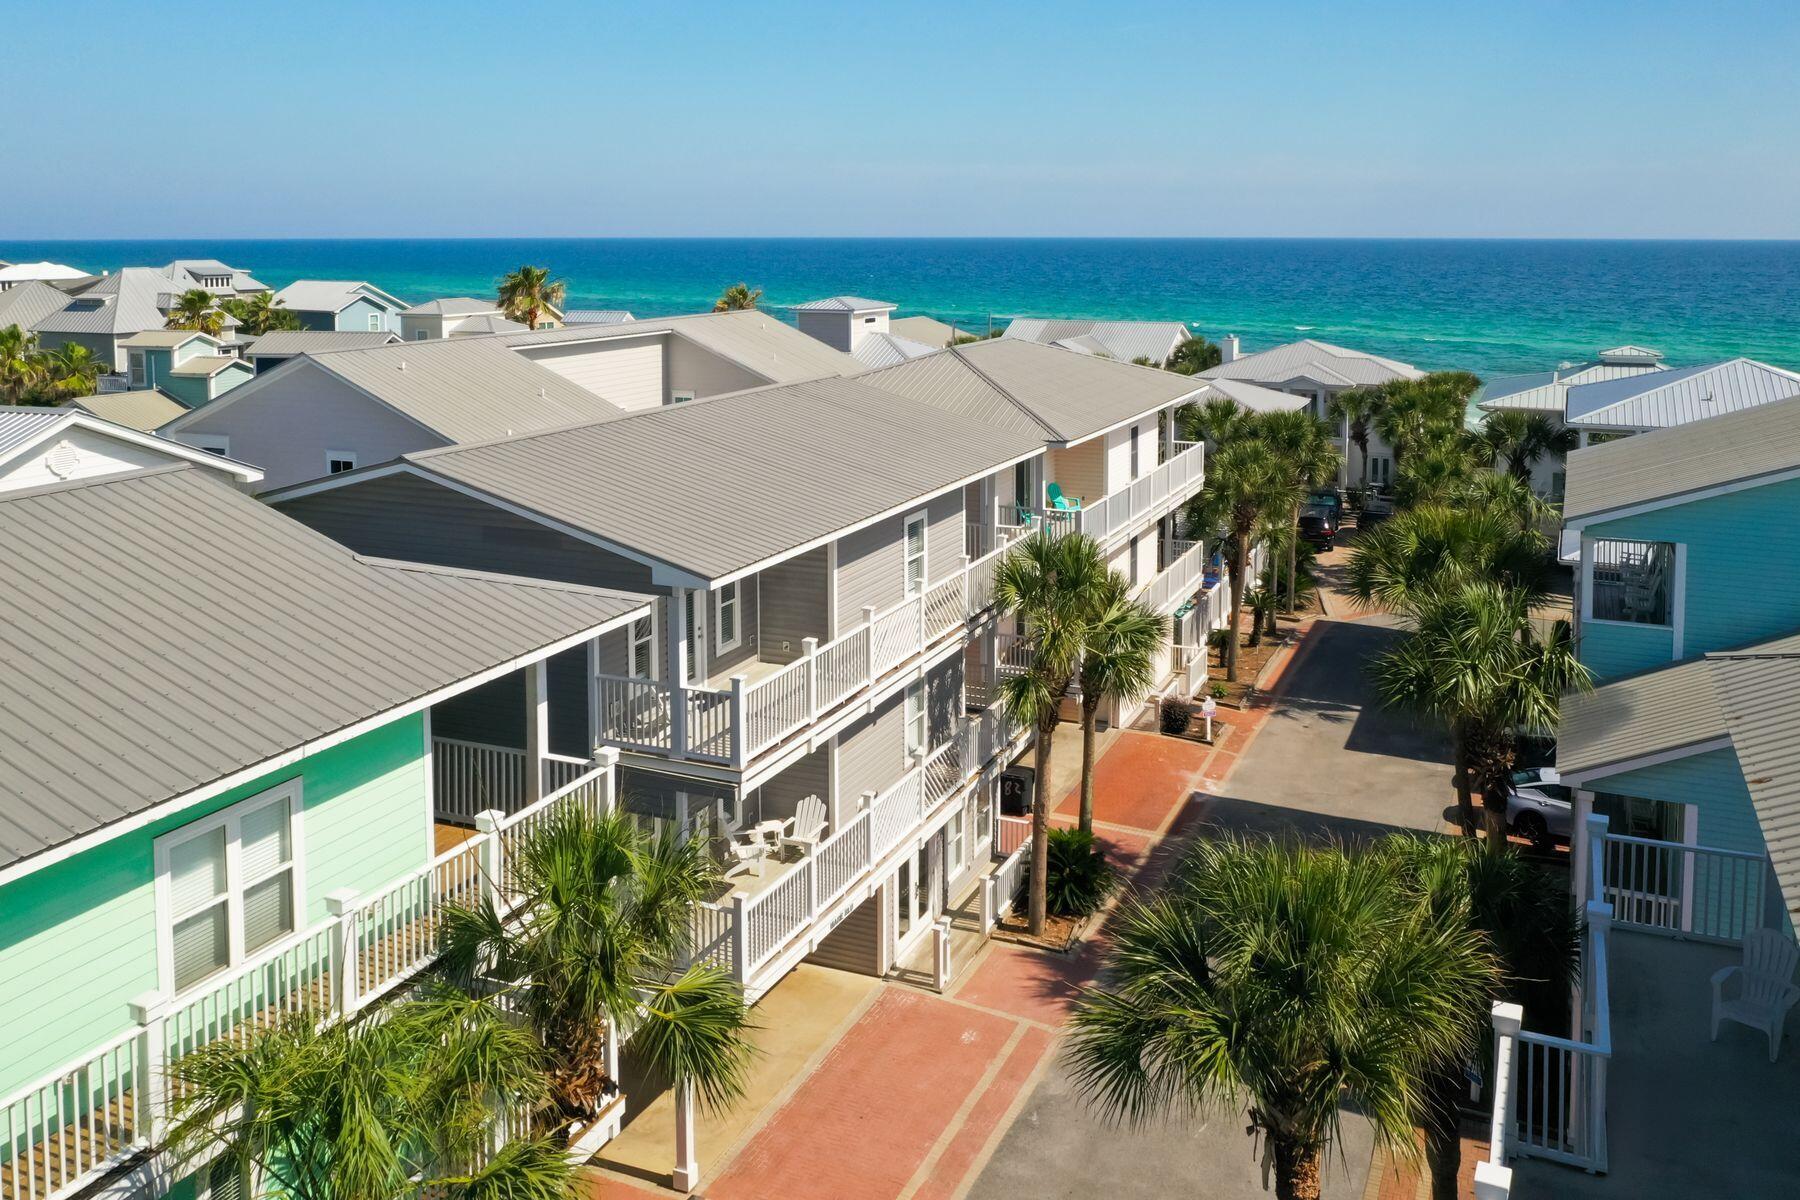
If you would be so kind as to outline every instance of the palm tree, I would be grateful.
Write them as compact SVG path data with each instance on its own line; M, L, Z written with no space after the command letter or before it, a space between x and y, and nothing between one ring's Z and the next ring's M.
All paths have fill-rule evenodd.
M1483 1010L1468 1000L1492 991L1499 969L1483 938L1408 895L1393 859L1377 854L1228 838L1198 842L1163 895L1148 902L1126 901L1117 920L1107 986L1084 991L1073 1014L1069 1054L1078 1083L1107 1114L1134 1123L1167 1111L1244 1105L1252 1129L1266 1139L1278 1200L1317 1200L1322 1159L1338 1136L1340 1107L1350 1106L1367 1118L1381 1143L1412 1154L1416 1127L1427 1112L1430 1084L1446 1064L1464 1062L1478 1044Z
M1342 422L1346 428L1349 440L1357 447L1361 466L1361 487L1366 493L1369 481L1369 457L1370 435L1384 402L1382 392L1373 388L1356 388L1333 395L1328 403L1328 413L1332 419Z
M756 309L763 294L762 288L752 289L742 282L725 289L713 307L713 312L743 311Z
M1046 915L1049 794L1054 731L1061 720L1061 703L1082 662L1089 626L1108 585L1109 574L1098 544L1086 535L1068 534L1058 537L1041 530L1011 547L996 568L995 599L997 607L1017 620L1028 655L1027 667L1000 680L998 691L1001 704L1014 720L1034 728L1035 787L1032 824L1032 862L1029 877L1028 921L1031 934L1042 934Z
M1423 505L1400 512L1359 538L1352 550L1346 572L1345 588L1360 602L1408 612L1433 595L1470 581L1492 580L1524 593L1531 604L1540 601L1547 567L1547 543L1535 530L1522 527L1501 507L1493 504Z
M560 307L566 294L566 282L552 281L547 268L524 265L501 279L498 288L498 300L507 319L520 322L535 330L545 309Z
M1446 434L1426 441L1414 443L1396 470L1394 489L1396 505L1402 509L1427 504L1451 504L1473 492L1479 478L1490 473L1481 457L1472 450L1469 438Z
M216 1039L171 1065L170 1143L179 1162L190 1166L219 1157L248 1175L253 1193L299 1200L399 1200L424 1194L471 1200L500 1196L523 1200L573 1200L573 1166L548 1136L523 1136L490 1155L491 1130L507 1116L533 1110L545 1101L544 1048L530 1028L520 1025L493 1004L441 987L427 987L424 998L391 1005L378 1020L318 1024L317 1015L303 1010L266 1025L241 1026L249 1036Z
M14 324L0 328L0 396L7 405L25 404L42 375L42 361L36 349L38 336Z
M1242 436L1226 443L1209 461L1206 488L1188 504L1189 528L1222 531L1231 577L1231 607L1230 630L1226 645L1226 679L1236 681L1242 606L1246 598L1245 574L1255 535L1269 512L1285 512L1292 501L1291 478L1267 443L1254 436ZM1261 418L1253 418L1245 427L1252 435Z
M86 345L68 341L54 350L37 354L42 389L49 394L46 398L59 402L69 398L93 395L100 377L110 371L112 365L97 357Z
M1258 435L1271 447L1286 474L1291 495L1290 524L1297 530L1302 508L1312 489L1335 479L1343 458L1332 445L1328 427L1305 410L1268 413L1258 424ZM1293 614L1296 589L1293 584L1297 569L1297 535L1283 538L1287 551L1289 586L1287 597L1287 611Z
M222 301L223 309L236 319L247 334L258 336L274 331L290 331L302 329L302 323L299 315L286 307L284 302L275 301L271 292L258 292L247 298L230 298Z
M547 1069L549 1097L569 1124L583 1124L597 1113L617 1085L607 1074L607 1038L627 1040L679 1088L695 1088L707 1107L723 1108L741 1096L750 1050L744 1035L749 1022L743 995L728 975L713 966L687 965L693 908L714 890L719 876L700 839L642 833L624 811L598 816L577 811L560 815L528 838L512 861L515 887L531 919L508 923L490 902L447 911L441 941L447 975L472 988L480 979L499 983L512 997L515 1007L552 1053Z
M1578 445L1578 433L1546 413L1503 410L1487 415L1479 432L1480 442L1494 467L1524 481L1530 480L1532 465L1546 457L1561 460Z
M1105 700L1115 699L1131 704L1146 695L1155 684L1155 660L1170 632L1166 619L1132 598L1125 577L1115 571L1106 578L1103 601L1086 627L1078 678L1081 695L1082 763L1079 828L1092 833L1097 713Z
M1579 965L1580 923L1564 878L1509 849L1497 854L1478 851L1470 842L1400 833L1381 840L1379 851L1396 859L1403 885L1424 905L1448 919L1464 921L1492 946L1502 970L1493 995L1468 998L1479 1009L1487 1009L1495 999L1519 1003L1530 1014L1563 1011ZM1460 1144L1458 1108L1467 1091L1464 1074L1448 1063L1433 1087L1426 1122L1426 1154L1431 1170L1434 1200L1457 1200Z
M1222 358L1220 347L1199 335L1193 335L1183 339L1172 351L1165 365L1167 370L1184 375L1193 375L1220 365Z
M1178 412L1177 419L1187 441L1206 441L1215 450L1250 433L1256 422L1256 416L1229 398L1216 397L1197 405L1184 405Z
M1464 424L1468 399L1479 385L1479 379L1465 372L1436 372L1415 380L1394 381L1380 387L1381 403L1372 420L1375 430L1393 450L1396 470L1400 468L1407 455L1423 449L1430 443L1460 434Z
M1519 731L1548 732L1555 729L1563 694L1590 686L1590 674L1576 657L1567 622L1558 620L1541 639L1530 620L1528 594L1490 580L1468 582L1428 596L1411 608L1416 627L1394 648L1378 657L1372 668L1378 693L1387 706L1411 710L1443 721L1452 739L1459 785L1460 819L1466 834L1475 832L1470 790L1481 791L1488 844L1495 849L1506 844L1507 805Z
M204 289L195 288L186 290L179 295L169 313L164 327L173 330L192 330L216 337L223 331L225 314L218 306L217 298Z

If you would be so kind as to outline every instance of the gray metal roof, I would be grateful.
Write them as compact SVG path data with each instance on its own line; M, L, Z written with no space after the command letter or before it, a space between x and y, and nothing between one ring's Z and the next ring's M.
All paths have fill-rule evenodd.
M521 322L514 321L498 315L485 313L473 316L457 324L451 332L451 336L474 336L486 334L528 331L530 327Z
M228 355L215 355L213 356L195 356L171 368L170 376L208 378L230 368L237 367L253 371L252 365L243 359Z
M69 294L41 281L33 280L18 284L0 292L0 328L16 325L26 331L34 331L41 321L66 307L70 299Z
M252 277L247 271L231 267L216 259L192 259L188 260L176 260L163 269L165 273L185 285L195 287L208 287L201 282L201 277L229 276L230 282L224 287L234 293L254 293L268 290L266 286Z
M1311 402L1307 397L1276 391L1240 380L1204 380L1204 389L1192 399L1194 403L1203 403L1217 395L1231 400L1248 411L1260 413L1298 411L1306 408Z
M1676 499L1689 493L1800 468L1800 393L1786 399L1673 428L1654 430L1578 450L1567 457L1564 520L1577 520L1656 501Z
M401 341L398 335L391 332L367 331L271 331L250 340L245 354L250 357L290 357L298 354L369 348L395 344Z
M892 334L939 348L949 347L958 335L973 335L975 331L968 329L958 329L954 326L927 316L890 317L889 328Z
M0 459L4 458L16 449L41 437L46 431L64 421L68 415L66 410L54 408L15 406L0 406Z
M807 302L794 306L795 311L824 311L849 313L891 310L898 307L892 303L855 296L841 295Z
M633 314L627 310L572 309L564 311L563 318L565 325L600 325L619 324L635 320Z
M1495 379L1485 383L1475 396L1476 406L1484 411L1516 410L1549 412L1561 416L1565 412L1568 389L1573 386L1613 379L1631 377L1667 369L1653 362L1635 363L1617 363L1598 361L1582 365Z
M405 457L419 468L700 577L721 579L1041 448L1041 436L1007 431L874 389L860 380L831 379L762 388L634 413L606 422L474 445L423 451Z
M1800 913L1800 655L1761 656L1746 653L1708 659L1729 720L1732 742L1774 870L1790 913Z
M17 862L557 642L637 613L644 598L594 589L366 559L196 470L176 468L0 496L8 543L0 562L0 603L10 615L0 634L0 717L8 739L0 763L0 866Z
M176 348L195 339L202 339L214 346L220 345L219 340L199 331L191 330L153 329L141 331L120 343L127 348Z
M1570 425L1592 429L1651 429L1692 423L1800 394L1800 374L1742 357L1719 362L1592 383L1570 388L1567 399L1567 420Z
M120 392L99 394L67 401L67 406L87 412L102 419L142 432L151 432L188 412L187 408L156 389L137 389Z
M1311 339L1304 339L1238 358L1200 373L1206 379L1232 379L1274 386L1309 378L1330 387L1372 386L1401 379L1423 378L1424 372L1409 364Z
M872 369L896 364L936 352L938 348L906 338L890 334L866 334L858 340L852 352L859 362Z
M486 300L468 297L452 297L433 300L407 308L401 315L444 315L453 316L502 311L498 300Z
M615 337L640 337L661 332L679 336L738 365L771 383L784 383L855 374L865 369L854 357L829 346L768 313L752 310L635 320L625 324L606 326L587 325L506 335L498 341L520 348Z
M1014 318L1001 336L1006 339L1022 339L1045 344L1067 344L1071 348L1091 353L1100 353L1127 363L1143 356L1161 365L1190 332L1183 323L1174 322L1108 321Z
M180 293L181 287L163 272L150 268L128 267L102 279L76 296L66 299L62 310L40 320L36 327L40 332L109 334L129 334L145 330L162 328L167 320L163 298Z
M1631 344L1605 349L1599 352L1598 356L1601 362L1611 364L1633 363L1640 364L1648 364L1660 361L1664 355L1657 349Z
M1588 693L1573 692L1563 699L1556 752L1557 768L1565 774L1629 761L1667 750L1714 740L1727 734L1727 720L1715 690L1708 660L1698 659L1603 684Z
M1051 441L1076 442L1155 409L1188 398L1205 385L1199 378L1102 358L1021 339L1000 339L966 344L865 376L871 384L1011 428L1029 428L1017 416L1022 412ZM963 371L941 360L954 360Z
M404 303L367 281L347 280L298 280L274 294L274 302L295 311L337 313L359 299L368 299L400 311L406 307Z

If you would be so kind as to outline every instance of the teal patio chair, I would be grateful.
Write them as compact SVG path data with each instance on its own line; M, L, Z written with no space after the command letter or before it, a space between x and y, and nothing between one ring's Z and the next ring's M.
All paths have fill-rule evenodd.
M1052 482L1046 485L1046 494L1051 508L1058 511L1071 512L1080 511L1082 503L1079 498L1071 500L1065 496L1059 484Z

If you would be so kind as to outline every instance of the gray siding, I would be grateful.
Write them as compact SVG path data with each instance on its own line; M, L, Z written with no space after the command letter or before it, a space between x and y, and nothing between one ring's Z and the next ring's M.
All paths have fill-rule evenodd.
M698 398L762 386L771 382L701 347L677 334L671 334L666 349L666 364L667 386L670 394L679 391L690 391Z
M875 895L864 901L827 935L807 961L831 968L869 975L880 975L880 909L886 894L878 890Z
M820 547L761 572L757 579L761 653L765 661L785 663L801 658L803 638L814 637L822 643L829 640L829 585L826 548Z
M715 601L718 592L700 593L707 607L706 618L708 626L708 675L714 677L729 675L736 667L757 658L758 600L757 582L753 577L739 581L739 645L730 651L720 650L720 632Z
M642 339L536 346L520 351L523 355L626 410L660 407L665 402L664 335Z
M649 568L432 482L396 474L281 502L277 508L357 551L368 554L647 593L652 591Z
M906 518L923 508L927 515L926 552L928 581L940 581L962 565L965 538L962 492L941 493L897 516L884 519L838 540L838 629L849 629L861 620L863 607L872 605L879 611L888 609L904 598L904 529Z
M808 796L816 796L829 807L829 749L823 747L793 764L759 787L759 819L785 819L794 815L801 800Z
M256 377L233 391L228 405L202 410L171 436L185 442L194 434L228 436L231 456L264 469L262 490L271 490L324 475L327 451L354 451L359 467L383 463L410 452L449 444L447 440L380 404L305 359Z
M838 735L839 749L838 755L840 811L852 814L864 792L883 792L905 771L904 695L903 691L889 698L872 714L855 722Z
M521 669L435 705L432 709L432 734L437 736L523 749L525 742L525 674ZM551 753L585 758L592 750L587 712L587 647L577 646L550 657L548 682Z

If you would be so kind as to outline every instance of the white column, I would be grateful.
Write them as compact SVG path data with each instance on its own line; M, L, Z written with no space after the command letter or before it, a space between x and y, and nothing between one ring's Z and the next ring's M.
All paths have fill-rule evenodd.
M1577 789L1574 794L1573 831L1571 846L1571 887L1577 909L1581 909L1589 898L1587 877L1590 851L1590 819L1593 815L1593 794L1591 790Z
M146 992L133 999L128 1006L129 1019L139 1027L135 1055L138 1078L143 1082L134 1091L135 1110L134 1117L140 1136L154 1144L161 1144L166 1126L167 1092L167 1045L165 1020L168 1007L168 997L156 992Z
M949 917L942 917L934 925L934 990L941 994L947 989L951 980L952 969L951 956L951 922Z
M694 1085L690 1082L677 1083L675 1090L676 1123L675 1136L676 1165L672 1174L672 1185L676 1191L689 1192L699 1186L700 1176L696 1147L696 1127Z
M549 749L549 707L547 681L547 659L541 659L525 666L525 765L524 798L527 806L543 798L544 758Z
M1489 1161L1477 1162L1474 1177L1474 1200L1509 1200L1511 1194L1512 1172L1510 1168L1497 1165Z
M689 588L673 588L667 602L668 618L664 623L667 639L667 659L671 692L671 752L674 757L685 757L687 746L686 723L687 708L685 694L688 670L687 650L686 607Z
M352 889L344 888L331 891L325 898L327 913L336 920L330 932L329 946L330 964L333 979L332 994L329 1000L331 1007L341 1015L348 1016L357 1010L359 997L358 962L359 945L356 902L358 893Z

